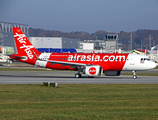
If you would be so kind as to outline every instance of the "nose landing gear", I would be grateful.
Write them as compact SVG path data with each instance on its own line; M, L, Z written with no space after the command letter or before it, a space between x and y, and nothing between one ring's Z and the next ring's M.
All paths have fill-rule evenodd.
M133 79L137 79L136 71L132 71L133 75Z

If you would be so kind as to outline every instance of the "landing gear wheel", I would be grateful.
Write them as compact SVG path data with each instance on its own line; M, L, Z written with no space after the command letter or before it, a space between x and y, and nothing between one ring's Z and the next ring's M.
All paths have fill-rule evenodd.
M81 78L83 76L80 74L75 74L75 78Z
M135 75L134 74L133 79L137 79L137 76Z

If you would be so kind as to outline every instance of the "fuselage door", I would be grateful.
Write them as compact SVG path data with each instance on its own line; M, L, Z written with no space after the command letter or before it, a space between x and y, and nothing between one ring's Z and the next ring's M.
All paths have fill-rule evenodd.
M135 55L130 55L130 65L135 65Z

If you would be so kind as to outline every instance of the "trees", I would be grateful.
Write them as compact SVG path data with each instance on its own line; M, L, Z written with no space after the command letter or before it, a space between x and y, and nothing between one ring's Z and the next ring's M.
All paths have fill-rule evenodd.
M158 30L141 30L143 29L132 32L129 32L120 31L122 32L118 33L115 33L119 35L119 42L121 42L124 50L129 50L130 42L130 37L131 33L132 33L132 39L133 49L140 49L141 47L141 42L143 42L143 49L148 49L149 47L149 36L151 35L152 37L151 42L151 46L156 45L158 44ZM74 32L75 31L69 32L64 32L52 30L48 30L40 29L29 28L29 32L31 37L56 37L73 38L80 39L81 41L86 40L94 40L98 39L99 40L103 40L105 39L105 35L109 33L108 32L101 30L96 31L96 32L91 34L87 32L82 31L78 31Z

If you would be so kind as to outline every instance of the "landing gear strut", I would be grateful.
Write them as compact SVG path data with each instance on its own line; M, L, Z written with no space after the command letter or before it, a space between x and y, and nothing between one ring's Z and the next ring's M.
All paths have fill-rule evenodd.
M136 71L132 71L133 75L133 79L137 79Z
M81 67L78 68L78 73L75 74L75 78L81 78L83 76L79 73L82 71Z

